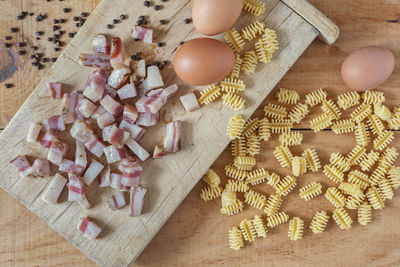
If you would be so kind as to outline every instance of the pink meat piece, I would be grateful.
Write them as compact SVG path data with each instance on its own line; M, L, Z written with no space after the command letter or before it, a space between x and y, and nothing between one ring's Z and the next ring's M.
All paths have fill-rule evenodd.
M106 95L100 102L101 106L103 106L105 110L106 110L114 116L116 117L120 115L121 114L123 110L123 106L111 97L108 95Z
M130 83L125 85L117 91L119 98L122 100L133 98L137 96L137 91L135 86L134 83Z
M49 148L54 140L58 137L58 131L53 129L48 131L42 132L39 135L39 136L38 140L42 147Z
M134 124L130 124L124 120L120 122L119 128L129 133L131 138L132 138L137 141L139 141L145 133L146 131L146 129L142 128L141 127Z
M153 35L153 30L142 26L134 25L132 31L132 35L133 39L141 40L146 43L150 44L152 43Z
M200 106L196 97L194 93L192 92L190 93L189 93L180 97L180 100L186 111L191 112L200 108Z
M75 171L75 162L71 160L67 159L63 159L61 163L59 165L59 171L69 173L74 173Z
M125 145L120 149L118 149L118 152L121 159L128 159L132 158L126 145Z
M61 115L56 115L49 118L43 120L42 125L43 125L45 130L48 131L52 129L62 131L66 130L65 129L65 125L64 120Z
M163 156L164 156L164 148L162 146L158 145L156 145L156 146L153 153L153 157L154 159L159 158Z
M86 170L83 176L83 181L85 184L90 185L96 178L101 172L103 170L104 166L94 159L92 159L90 164L88 168Z
M36 159L33 164L32 167L32 173L34 177L41 177L50 176L51 171L50 168L50 163L48 160L44 159Z
M71 93L73 94L64 94L63 99L62 105L63 107L61 114L62 117L65 123L68 124L75 122L76 119L81 119L83 118L76 110L77 105L78 107L79 101L84 97L80 94L76 93Z
M110 143L119 149L123 146L125 142L125 138L124 131L115 126L114 125L109 134L108 141Z
M107 112L101 105L97 107L95 111L91 116L90 118L94 120L97 120L98 116L105 114Z
M117 90L116 90L110 86L111 85L106 84L104 90L105 88L103 95L103 99L104 97L104 96L108 95L113 98L115 98L118 93Z
M95 135L94 135L85 143L85 147L92 153L96 156L99 157L101 157L104 151L105 146L106 147L102 141Z
M131 138L127 138L129 139L125 141L125 143L128 147L137 157L143 161L147 160L150 156L150 154L138 143L133 139Z
M115 66L119 64L123 64L125 60L126 52L125 47L121 38L119 37L113 37L111 41L111 51L110 58L111 64L115 69Z
M126 84L131 72L130 68L122 64L121 64L114 66L114 69L108 78L107 82L112 88L119 89Z
M139 187L131 187L130 192L130 196L129 215L132 216L139 216L141 215L144 202L147 191L147 189Z
M105 113L97 117L97 123L100 129L102 129L107 126L115 122L115 119L113 115L107 111L105 111Z
M164 89L160 89L152 90L146 95L149 97L151 97L160 98L164 105L168 100L169 98L176 94L179 88L177 88L179 87L175 84Z
M50 204L57 204L57 201L67 181L63 176L57 173L50 181L48 186L44 191L42 195L42 200Z
M136 121L136 125L149 127L157 124L159 119L159 113L138 113L138 117Z
M84 198L85 194L85 189L84 185L79 177L70 173L69 172L68 195L68 201L80 201Z
M55 139L52 143L50 147L47 159L54 164L57 165L61 164L62 161L66 156L68 152L69 147L68 144L64 143L57 139Z
M52 95L53 99L62 99L63 97L63 86L65 86L61 83L52 82L48 82L47 85Z
M115 122L114 124L109 125L103 128L102 131L102 137L104 142L108 142L109 136L111 131L114 126L116 126Z
M107 77L107 76L106 72L102 69L98 70L95 70L89 77L85 86L83 93L84 96L89 99L93 102L95 103L100 100L102 99L105 88Z
M84 217L86 218L81 218L78 225L77 224L77 229L86 237L91 240L93 240L97 238L101 232L102 230L102 228L91 220L89 217Z
M142 96L136 103L136 108L139 113L156 113L160 110L163 105L163 102L161 98L152 97Z
M107 161L109 164L120 161L121 159L119 150L114 146L112 144L104 149L104 151Z
M181 125L181 121L177 120L179 121L174 121L166 125L166 132L164 140L164 148L165 152L175 152L179 151L180 147L181 130L182 126Z
M124 106L123 115L123 120L131 124L134 124L136 121L138 116L138 112L135 106L134 106L127 104Z
M117 192L114 192L108 202L111 209L116 210L121 208L125 206L126 205L126 201L124 195L124 193L120 191L115 191Z
M122 175L121 184L125 186L131 187L132 186L138 186L140 181L141 175L143 171L143 169L137 162L128 160L123 160L123 164L121 164L122 168Z
M19 174L20 172L21 177L25 177L28 176L31 171L31 166L25 155L20 155L18 156L9 162L18 170Z
M107 187L111 185L111 175L110 168L111 167L107 166L98 177L98 182L100 187Z
M95 35L92 41L92 45L93 51L99 53L110 54L111 48L111 40L108 35L102 34L98 34L96 35Z
M93 130L90 128L88 126L85 122L80 120L76 120L70 130L70 133L73 138L79 140L80 142L85 143L91 138L93 134Z
M94 113L97 108L98 107L89 100L85 98L83 98L79 103L77 106L76 111L80 113L83 117L88 118Z
M111 68L110 59L110 55L104 54L87 54L81 53L79 57L79 63L84 66L92 67L101 69L105 69L107 70Z
M87 156L86 151L85 144L76 139L75 142L75 168L80 168L85 169L87 165Z

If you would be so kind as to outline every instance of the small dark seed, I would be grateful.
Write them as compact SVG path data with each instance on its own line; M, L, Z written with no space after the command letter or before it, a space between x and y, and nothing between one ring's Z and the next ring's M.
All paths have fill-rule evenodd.
M140 20L139 20L135 23L139 26L142 25L142 21Z
M155 64L154 65L158 67L162 66L161 65L161 63L157 61L153 63Z
M119 20L115 19L113 19L113 24L115 24L119 23Z
M33 67L34 66L36 66L40 63L36 62L32 62Z
M161 2L167 2L167 0L161 0Z
M7 40L11 40L11 36L5 36L4 39Z
M20 42L16 45L19 47L22 47L26 45L24 44L26 43Z
M21 50L17 52L18 55L22 55L26 53L25 52L24 50Z
M75 26L77 27L81 27L81 23L76 23Z
M51 62L55 62L57 59L58 58L51 58Z
M67 21L65 19L61 19L60 18L59 23L65 23Z
M34 34L37 36L41 36L43 33L44 32L38 31Z
M185 20L184 18L184 23L187 24L191 23L191 19L190 18L186 18Z
M130 59L131 57L131 61L132 59L133 61L137 60L137 56L135 55L131 55Z
M49 37L47 39L48 42L52 42L53 40L53 38Z
M8 88L6 89L13 87L13 85L8 83L6 83L4 84L5 88Z
M53 31L57 31L58 30L58 26L55 25L52 27Z
M143 20L141 21L143 25L146 25L148 22L145 20Z
M71 32L69 32L68 35L69 38L73 38L74 36L75 35Z
M167 21L165 20L160 20L160 24L163 25L167 24Z
M62 46L62 42L61 41L57 41L56 45L59 47Z
M45 57L41 59L42 64L43 63L46 63L48 60L48 58L45 58Z
M107 24L107 28L110 29L114 28L113 27L113 25L111 24Z
M53 20L53 24L58 24L59 22L59 20L55 19Z
M30 15L28 16L33 16L35 14L32 12L28 14Z
M56 51L56 52L60 50L60 48L56 47L54 47L54 51Z
M20 17L21 16L25 17L28 13L25 11L21 11L20 13Z
M11 47L11 44L9 43L4 43L4 47L7 48Z
M158 47L162 47L163 45L163 43L162 42L158 42L157 45Z
M59 35L57 34L53 34L53 38L56 39L60 38L59 37Z
M181 46L185 43L183 42L184 41L180 42L180 46Z
M68 8L63 8L63 12L66 13L70 12L70 9Z
M75 16L73 17L73 21L78 21L79 19L79 17Z
M83 24L85 21L85 19L81 18L80 17L79 22Z
M21 20L25 17L19 15L17 16L17 20Z
M126 15L121 14L120 17L121 20L125 20L126 19Z
M138 20L143 20L141 21L145 20L145 17L144 16L140 16L139 15Z
M10 32L13 33L17 32L19 30L16 28L12 27L11 29L10 27Z
M87 17L88 15L88 13L84 12L82 12L81 15L81 17Z
M155 5L154 7L154 11L155 10L157 11L161 9L161 6L159 5Z
M150 7L150 1L144 1L144 6L149 7Z
M39 37L34 38L37 40L41 40L41 38Z
M39 64L35 66L37 70L40 70L42 66L42 65Z
M60 31L62 30L58 31L59 36L60 35L62 35L66 32L64 31Z

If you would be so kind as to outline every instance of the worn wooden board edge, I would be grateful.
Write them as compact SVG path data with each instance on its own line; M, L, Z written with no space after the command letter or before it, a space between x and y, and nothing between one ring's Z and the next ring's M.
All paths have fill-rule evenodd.
M305 29L310 30L314 33L310 35L307 40L296 45L289 42L287 46L295 53L283 53L287 51L283 48L280 57L284 58L286 55L286 60L291 57L290 63L281 67L277 64L278 60L270 65L269 68L277 70L267 91L265 89L261 97L259 92L254 92L249 94L250 102L259 102L259 99L264 99L269 92L308 46L314 39L318 32L309 25L305 25L303 30L296 34L303 37L305 33ZM177 181L177 185L174 189L176 193L178 190L181 194L175 199L174 204L175 208L162 218L161 222L152 234L151 237L153 237L171 215L173 210L177 207L184 198L191 190L201 176L200 175L185 182ZM37 96L34 92L24 104L21 109L12 120L7 128L0 137L0 144L4 143L5 133L9 134L13 130L11 126L14 125L21 116L29 116L25 108L31 109L28 103ZM72 238L75 236L70 236L66 233L63 233L59 227L53 224L49 224L53 229L60 233L63 237L70 241L83 252L96 262L100 264L107 264L100 259L95 257L86 250L82 244L78 243L79 240ZM4 185L4 184L0 177L0 185L14 197L30 209L32 210L32 208L28 202L23 200L20 195L16 194L19 191L15 191ZM208 168L219 155L221 153L216 153L214 157L208 158L204 161L201 168L203 172ZM219 133L221 139L218 140L215 144L224 148L229 142L223 133ZM253 104L252 107L247 109L243 114L246 118L250 117L258 105ZM36 213L33 209L33 212L45 221L49 223L49 219L43 214L36 210ZM140 254L139 253L152 238L147 238L141 249L137 251L136 256ZM222 108L225 114L222 119L227 119L229 115L229 110ZM72 57L68 53L68 48L65 55L68 58ZM69 204L66 209L75 205ZM185 176L182 176L180 180L184 180ZM43 85L46 78L40 83ZM51 75L51 71L47 77L48 79ZM104 1L99 5L105 5ZM223 141L223 145L221 146L221 140ZM86 23L89 25L90 20ZM19 145L15 143L11 145ZM62 214L56 216L60 217ZM127 260L125 263L129 263Z

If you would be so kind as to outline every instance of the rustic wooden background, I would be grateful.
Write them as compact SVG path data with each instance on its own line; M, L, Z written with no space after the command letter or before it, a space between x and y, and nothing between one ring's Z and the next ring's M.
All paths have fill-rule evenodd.
M273 229L266 240L257 240L238 253L227 248L227 232L230 227L238 224L242 218L249 218L261 212L249 207L238 216L224 217L219 214L220 201L205 203L198 196L203 185L201 181L193 190L138 259L134 266L156 265L161 266L218 265L284 265L289 266L318 264L355 266L364 264L396 266L400 264L400 228L397 223L400 218L400 197L396 196L394 200L387 202L387 208L374 214L372 224L367 227L356 226L351 231L343 232L331 223L325 234L316 236L307 232L301 242L287 242L287 225ZM332 97L344 91L345 87L340 78L340 65L344 58L351 50L366 45L381 45L389 48L400 58L400 23L392 22L400 16L400 6L398 0L314 0L310 1L337 23L341 29L341 35L337 43L330 47L316 40L280 83L279 87L293 88L304 94L316 88L326 88ZM1 16L0 35L0 129L4 128L47 70L38 71L32 67L27 55L18 56L14 45L9 51L3 47L4 36L9 35L9 28L16 24L20 29L17 40L35 44L34 31L46 29L49 34L52 30L43 23L28 23L28 20L16 21L16 17L21 10L46 13L51 18L69 18L63 29L68 32L76 29L71 17L82 12L91 12L100 1L78 0L57 1L31 0L11 1L0 1ZM5 192L0 190L0 266L94 266L91 261ZM329 131L317 135L305 130L305 143L317 149L324 163L331 151L348 152L354 143L354 137L348 136L339 139ZM317 202L297 203L295 198L289 198L281 207L290 214L305 218L307 225L315 210L331 208L320 196ZM400 63L396 63L395 73L382 88L386 94L388 107L399 106L400 96L397 92L400 82ZM276 139L264 145L262 155L258 156L258 165L285 174L272 156L272 148L276 143ZM219 174L223 175L223 166L232 159L227 149L212 166ZM312 176L307 174L301 184L314 180L327 181L318 173ZM49 57L55 55L43 37L39 43L40 49L47 49ZM65 15L61 9L67 5L73 10ZM3 81L14 84L14 88L6 89ZM275 100L272 93L265 103ZM62 40L68 41L66 34ZM256 115L262 113L260 108ZM397 139L395 146L399 148Z

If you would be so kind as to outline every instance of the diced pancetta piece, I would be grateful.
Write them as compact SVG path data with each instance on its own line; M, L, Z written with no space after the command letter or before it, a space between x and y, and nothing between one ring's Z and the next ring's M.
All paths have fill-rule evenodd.
M196 97L194 93L189 93L185 95L180 97L180 100L186 111L191 112L200 108L199 104Z
M110 61L113 68L117 68L115 67L119 64L123 64L125 60L126 52L125 47L121 38L119 37L113 37L111 41L111 46Z
M111 85L106 84L104 90L105 88L103 95L103 97L107 95L108 95L113 98L115 98L118 93L117 90L116 90L110 86Z
M83 98L81 94L73 93L71 94L64 94L63 99L62 105L63 107L61 114L62 118L63 118L65 123L68 124L75 122L76 119L82 119L82 117L77 111L76 113L76 108L79 103L79 99Z
M52 143L50 147L47 159L54 164L57 165L61 164L62 161L66 156L68 152L68 148L69 148L68 144L64 143L57 139L55 139Z
M147 189L139 187L131 187L130 192L130 196L129 215L132 216L139 216L141 215L144 202L147 191Z
M78 140L83 143L85 143L90 139L93 134L93 131L88 127L86 123L80 120L76 120L73 125L71 129L70 128L70 133L73 138Z
M79 177L70 173L69 172L68 195L68 201L82 201L85 196L85 189L84 185Z
M111 131L114 125L115 126L116 126L115 122L114 124L107 126L102 129L102 137L104 142L108 142L109 136Z
M146 64L145 59L142 59L138 61L137 70L137 74L142 77L146 77Z
M52 178L49 183L49 184L42 194L42 200L50 204L57 204L57 201L64 187L68 180L58 173L52 177Z
M99 107L98 105L94 113L92 114L91 119L96 120L97 120L98 116L105 114L107 111L100 105Z
M115 118L114 117L110 112L106 111L105 112L105 113L97 117L97 123L100 129L102 129L107 126L115 122Z
M119 98L122 100L133 98L137 96L137 91L135 86L134 83L127 83L129 84L125 84L122 88L117 91Z
M36 159L33 164L31 170L32 168L31 172L34 177L41 177L50 176L51 171L50 168L50 163L48 160L44 159Z
M41 129L42 131L42 126L41 124L32 122L30 125L27 136L27 142L30 143L36 143L38 139Z
M132 35L133 39L137 40L141 40L146 43L151 44L153 40L153 30L149 28L141 26L135 25L134 24L132 31Z
M85 86L83 93L84 96L89 99L93 102L95 103L100 100L102 99L104 93L107 77L106 72L102 69L98 70L95 70L89 77Z
M107 84L116 89L120 89L123 85L124 86L128 79L131 72L130 68L122 64L120 64L115 66L113 71L108 78Z
M27 159L24 155L20 155L18 156L9 162L18 170L19 174L20 172L21 177L25 177L29 175L31 171L31 165Z
M145 95L151 90L153 89L149 87L148 82L148 78L147 78L145 79L140 83L139 88L139 96L141 96Z
M111 48L111 40L108 35L102 34L98 34L96 35L95 35L92 41L92 45L93 51L99 53L110 54Z
M110 55L104 54L89 54L81 53L79 57L79 63L84 66L92 67L102 69L107 69L107 70L111 68L110 59Z
M118 116L122 113L123 109L123 105L122 105L118 102L108 95L106 95L100 102L100 103L103 107L105 109L114 116Z
M76 175L81 176L84 172L86 168L87 167L83 167L76 165L75 164L75 168L73 172L72 173Z
M104 148L104 152L106 156L107 161L109 164L120 161L121 159L118 149L115 146L111 145L109 146Z
M114 192L108 202L111 209L116 210L121 208L125 206L126 205L126 201L125 198L124 193L120 191L115 191L117 192Z
M125 144L121 149L118 149L119 155L121 159L133 159L133 157L129 154L129 150ZM126 139L127 139L130 137L126 135Z
M109 134L108 138L108 142L115 146L116 148L120 149L125 144L126 136L124 135L124 131L114 125Z
M147 95L147 96L152 97L160 98L164 105L168 100L169 98L176 94L179 88L177 88L179 87L175 84L163 89L159 88L161 89L151 90Z
M128 187L135 186L139 186L141 175L143 171L142 167L136 162L135 161L127 160L123 160L123 164L121 164L122 174L121 184Z
M137 157L143 161L144 161L150 157L150 154L138 143L133 139L131 138L129 138L125 143L128 147Z
M90 209L91 207L91 205L88 200L86 196L87 195L84 195L82 200L78 201L78 202L81 206L82 207L86 209Z
M139 141L146 131L143 127L142 129L141 127L134 124L131 124L127 122L124 120L122 120L119 126L119 128L129 133L131 138L135 139L133 140Z
M92 153L98 157L101 157L104 152L105 145L104 144L96 135L92 135L92 137L85 143L85 147Z
M160 110L163 105L163 101L159 98L143 96L136 102L136 108L139 113L156 113Z
M111 173L111 182L110 186L115 189L117 190L121 190L123 187L121 183L122 176L119 174L115 173Z
M131 124L134 124L136 121L138 116L138 112L135 106L134 106L127 104L124 106L123 115L123 120Z
M160 71L158 67L154 65L152 65L147 67L147 73L148 87L151 89L159 88L164 86L164 84Z
M86 237L91 240L92 240L96 239L101 232L102 230L102 228L87 217L83 218L81 218L78 225L77 224L77 229Z
M94 159L92 159L90 164L88 168L86 170L83 176L83 181L85 184L90 185L96 178L101 172L103 170L104 166Z
M65 129L65 125L64 120L61 115L56 115L49 118L43 120L42 124L45 130L47 131L51 129L59 130L60 131L64 131Z
M174 121L166 125L166 132L164 140L164 148L165 152L175 152L179 151L180 147L181 129L181 121L177 120L179 121Z
M97 108L98 107L89 100L85 98L80 101L76 109L76 111L80 113L83 117L88 118L94 113Z
M59 171L69 173L74 173L75 171L75 162L71 160L67 159L63 159L61 163L59 165Z
M42 147L49 148L54 140L56 139L58 135L58 131L56 130L48 130L50 131L41 132L39 135L39 143L40 143Z
M131 83L138 83L142 81L146 76L146 64L145 59L143 59L136 61L136 60L130 62L130 66L132 71L130 78Z
M156 159L154 158L159 158L163 156L164 156L164 148L162 146L158 145L156 145L156 146L153 153L153 158Z
M87 165L87 156L86 152L85 145L84 143L79 141L80 140L75 140L76 147L75 152L75 166L78 167L85 169Z
M48 82L47 85L52 95L53 99L62 99L63 97L63 86L65 86L61 83L52 82Z
M98 180L100 188L101 187L107 187L111 185L111 175L110 168L108 165L101 173L99 176Z
M159 117L159 113L138 113L138 117L136 121L136 125L149 127L157 124Z

